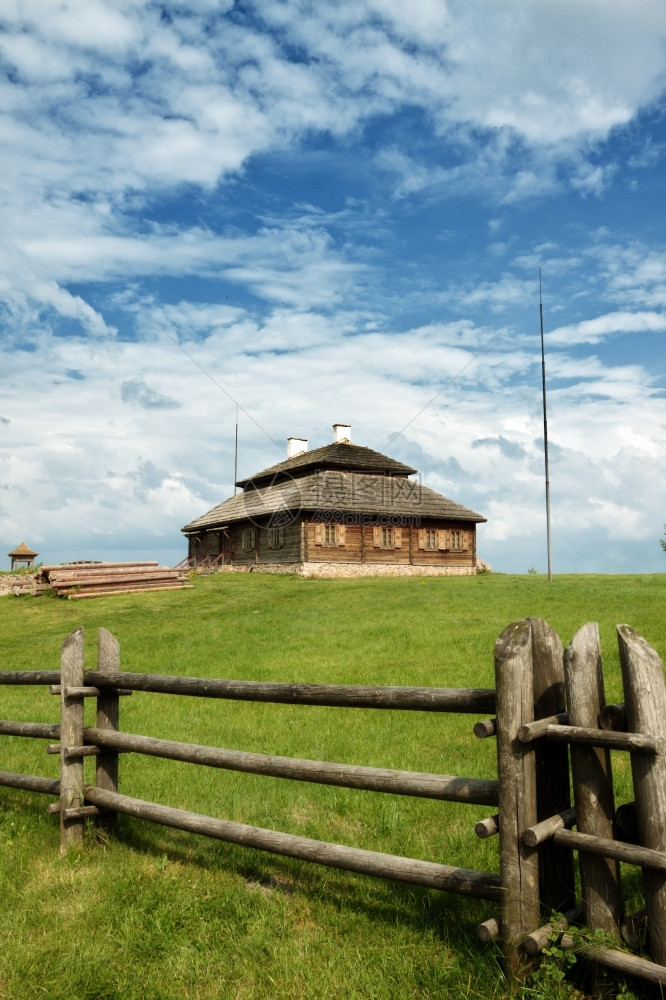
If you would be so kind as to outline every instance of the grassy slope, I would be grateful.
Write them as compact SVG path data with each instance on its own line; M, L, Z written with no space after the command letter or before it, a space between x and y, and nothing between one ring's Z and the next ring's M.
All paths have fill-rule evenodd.
M1 912L0 998L232 998L504 996L494 950L478 951L474 925L494 912L491 905L307 865L131 821L122 822L122 840L98 846L92 838L79 857L58 858L56 820L45 815L46 798L0 788L0 888L11 904ZM311 581L254 575L203 578L189 591L70 602L46 598L0 599L0 669L58 668L60 642L76 625L86 625L88 665L95 666L95 629L102 624L119 637L125 670L256 679L493 687L493 645L502 628L517 617L544 617L566 642L589 619L600 623L608 699L621 697L614 625L628 621L666 657L666 629L663 616L666 576L544 578L490 575L461 579ZM474 838L473 823L485 810L227 773L127 755L121 759L121 790L152 800L318 838L488 870L497 870L496 843ZM121 703L123 729L158 736L263 752L457 774L493 776L494 745L471 736L473 718L257 705L136 694ZM46 692L25 688L0 688L1 718L55 721L55 705ZM40 741L3 740L2 768L56 776L57 760L46 757ZM627 760L613 762L628 791Z

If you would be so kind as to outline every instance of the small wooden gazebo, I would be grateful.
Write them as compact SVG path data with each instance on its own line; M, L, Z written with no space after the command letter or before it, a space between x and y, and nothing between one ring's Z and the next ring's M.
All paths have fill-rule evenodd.
M12 571L19 565L24 563L28 569L33 568L35 559L39 554L27 546L25 542L21 542L14 550L7 554L11 559L11 569Z

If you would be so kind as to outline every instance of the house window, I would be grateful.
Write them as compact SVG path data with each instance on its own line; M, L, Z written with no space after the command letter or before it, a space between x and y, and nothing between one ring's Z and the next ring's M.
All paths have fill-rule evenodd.
M346 528L344 524L332 523L323 523L319 522L314 524L315 540L315 544L328 547L341 546L345 546L346 540Z
M269 528L268 543L268 549L281 549L284 545L284 529L283 525L278 527L273 527Z
M396 549L401 548L402 542L402 531L401 527L384 526L373 526L373 546L377 548L392 549Z
M419 550L460 552L469 551L471 535L469 531L458 529L427 529L421 528L418 532L418 546Z
M253 528L243 529L242 536L242 551L250 551L254 549L255 545L255 529Z

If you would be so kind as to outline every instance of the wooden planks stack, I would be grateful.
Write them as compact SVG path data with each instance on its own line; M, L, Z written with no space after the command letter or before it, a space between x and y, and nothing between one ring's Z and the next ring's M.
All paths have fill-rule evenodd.
M179 589L192 586L187 581L187 577L179 570L161 566L156 562L125 562L113 563L81 562L51 566L43 566L35 576L35 586L41 591L46 588L53 589L58 596L74 599L81 599L105 596L121 593Z

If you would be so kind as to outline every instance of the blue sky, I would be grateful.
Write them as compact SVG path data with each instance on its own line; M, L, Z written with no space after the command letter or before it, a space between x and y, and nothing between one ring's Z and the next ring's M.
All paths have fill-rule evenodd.
M478 551L498 571L547 570L538 273L542 269L547 361L553 556L554 572L641 572L666 570L659 542L666 519L664 449L666 349L665 155L666 5L657 0L491 0L377 0L148 3L137 0L9 0L0 10L2 227L0 231L0 538L7 552L23 539L46 560L144 558L174 564L186 553L180 527L233 493L236 403L239 415L239 476L247 476L284 458L287 436L305 437L313 448L329 442L333 422L350 423L353 440L414 465L427 485L488 517L479 530Z

